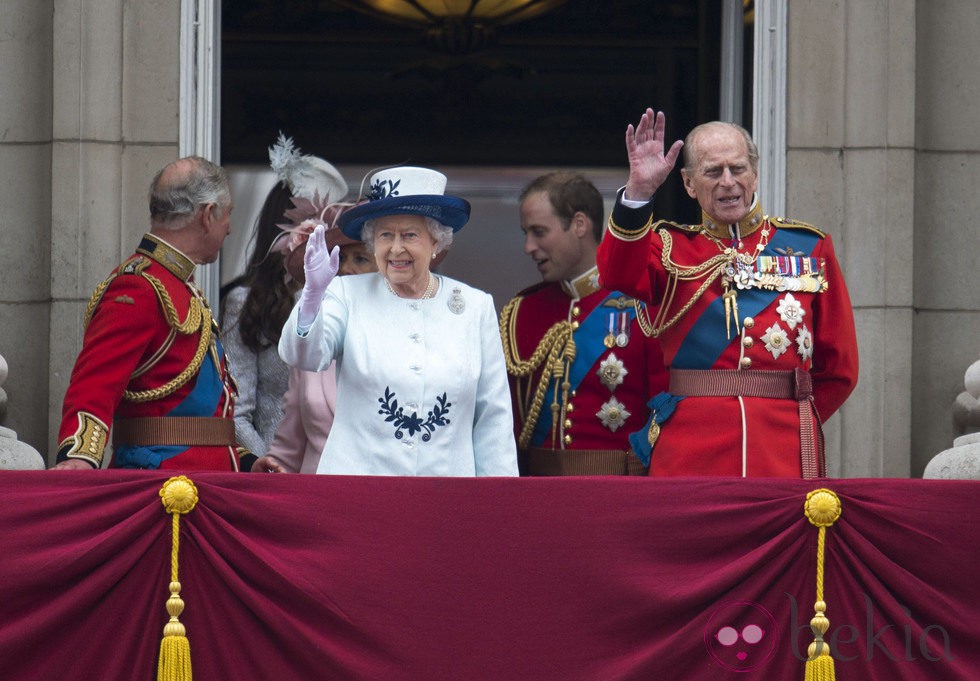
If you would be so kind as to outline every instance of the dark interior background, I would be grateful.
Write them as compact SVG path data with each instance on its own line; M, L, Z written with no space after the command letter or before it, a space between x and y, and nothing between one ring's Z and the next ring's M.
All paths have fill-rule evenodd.
M222 7L222 115L221 162L268 164L267 149L280 130L293 138L303 151L323 156L335 164L391 164L564 167L625 167L624 130L648 106L666 111L669 141L683 136L695 124L718 117L721 13L718 0L571 0L539 18L498 28L496 43L470 53L454 54L427 47L420 29L390 23L325 0L224 0ZM697 221L698 214L674 173L658 199L658 213L686 221Z

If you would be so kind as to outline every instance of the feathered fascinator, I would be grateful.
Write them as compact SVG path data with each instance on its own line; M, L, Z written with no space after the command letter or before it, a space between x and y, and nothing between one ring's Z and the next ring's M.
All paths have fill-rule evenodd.
M321 158L311 155L303 155L294 145L294 141L280 132L277 142L268 149L271 167L281 181L288 187L294 196L305 198L311 201L318 197L325 203L335 203L344 198L348 191L347 182L335 167Z
M289 222L277 225L285 232L273 244L270 250L285 253L290 252L306 241L318 223L327 226L328 244L357 243L344 237L335 224L340 214L353 204L340 202L348 192L347 182L335 167L319 157L301 154L292 140L280 132L277 142L269 149L270 165L280 181L291 191L293 208L284 211L284 216Z

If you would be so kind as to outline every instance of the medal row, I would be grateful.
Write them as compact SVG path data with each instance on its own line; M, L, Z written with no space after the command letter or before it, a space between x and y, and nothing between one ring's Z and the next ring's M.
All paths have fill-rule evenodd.
M621 347L625 347L629 342L630 338L629 331L630 317L629 312L609 313L609 326L608 333L604 338L603 342L606 348Z
M767 290L818 293L827 290L828 286L823 274L812 273L795 276L785 276L778 274L761 273L757 271L742 270L734 275L733 280L736 287L743 290L755 288Z

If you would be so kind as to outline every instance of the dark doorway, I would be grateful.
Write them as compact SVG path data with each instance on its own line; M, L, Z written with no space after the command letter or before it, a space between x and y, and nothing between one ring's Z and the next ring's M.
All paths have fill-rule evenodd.
M222 0L222 162L268 164L267 147L280 131L292 136L304 151L321 155L337 164L417 163L423 165L625 167L623 131L648 106L667 111L669 140L683 136L695 124L718 117L721 9L718 0L571 0L538 18L500 28L495 44L466 54L450 54L427 47L419 30L388 23L323 0ZM688 221L699 219L674 172L658 203L658 213Z

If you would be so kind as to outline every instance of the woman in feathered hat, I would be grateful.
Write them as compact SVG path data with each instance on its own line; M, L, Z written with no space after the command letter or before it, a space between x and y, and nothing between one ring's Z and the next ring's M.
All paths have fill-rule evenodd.
M281 357L289 364L310 371L325 369L336 358L338 366L337 412L316 472L340 474L448 476L517 475L517 469L510 398L497 318L490 295L430 270L432 262L469 218L470 206L464 199L445 195L446 177L432 169L399 166L372 175L370 200L345 211L338 220L345 235L363 240L373 252L379 273L337 277L339 248L328 249L324 226L318 226L310 236L305 256L305 284L278 343Z
M290 139L281 134L269 151L271 167L279 180L268 194L256 223L253 251L244 276L235 280L222 300L222 334L230 368L238 387L235 415L236 438L258 457L265 455L283 419L283 400L290 378L289 367L278 357L277 346L281 331L302 285L302 246L317 223L333 224L335 216L350 204L339 203L348 192L347 182L331 164L316 156L301 154ZM342 247L341 274L374 270L373 257L367 261L367 266L354 264L364 259L357 251L364 251L359 241L346 238L337 228L330 230L327 240ZM321 403L311 407L328 429L333 405ZM287 272L292 262L299 262L299 276ZM328 396L335 392L324 389L322 393Z

